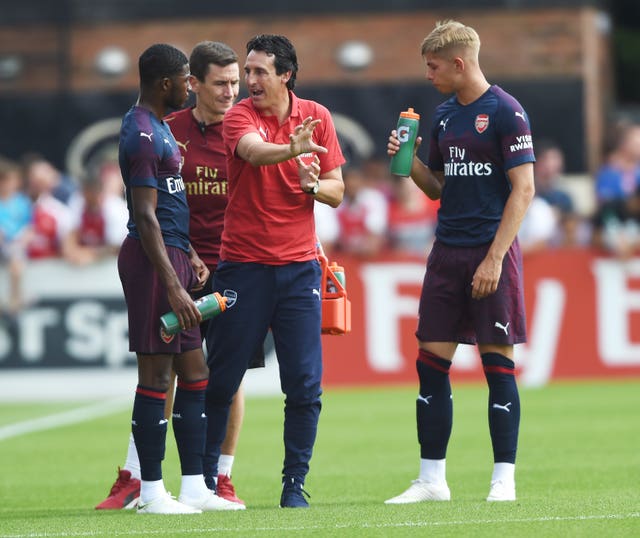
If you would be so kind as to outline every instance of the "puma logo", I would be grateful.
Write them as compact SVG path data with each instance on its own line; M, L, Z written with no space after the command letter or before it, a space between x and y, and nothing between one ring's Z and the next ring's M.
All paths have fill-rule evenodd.
M522 120L526 122L526 119L523 113L521 112L516 111L515 114L516 117L520 117Z
M449 120L449 118L445 119L447 120L441 120L439 125L443 127L443 131L446 131L446 127Z
M182 143L176 140L176 142L179 148L180 148L184 151L182 152L185 153L187 152L187 146L190 142L190 140L188 140L184 143Z
M508 329L510 322L507 322L506 325L503 325L497 321L496 321L494 325L494 327L498 328L504 331L506 336L508 336Z
M321 297L320 293L318 289L312 289L312 293L315 295L317 295L319 300L321 299Z
M432 397L432 395L423 396L419 395L418 394L417 400L425 402L426 405L430 405L429 401Z
M495 403L492 406L493 409L500 409L505 411L509 413L510 411L509 407L513 404L510 402L509 402L504 405L502 405Z
M152 141L152 137L153 133L150 133L140 132L140 136L148 138L149 141Z

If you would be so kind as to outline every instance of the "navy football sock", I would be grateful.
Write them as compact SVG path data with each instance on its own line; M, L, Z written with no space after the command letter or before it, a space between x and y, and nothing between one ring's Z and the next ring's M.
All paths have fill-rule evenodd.
M416 366L420 384L419 396L416 402L416 413L419 445L422 459L429 459L438 460L445 459L448 444L452 429L453 409L449 372L451 362L424 350L419 350Z
M184 382L178 379L173 411L172 423L180 460L182 475L198 475L203 473L202 461L206 432L206 416L204 412L205 395L208 379L192 382Z
M161 463L164 458L167 427L167 422L164 417L164 410L167 393L137 385L132 415L132 430L139 458L141 471L141 479L147 481L156 481L162 479Z
M489 426L495 462L515 463L520 419L520 406L519 395L514 372L514 362L506 357L498 353L485 353L481 355L484 372L489 388L488 412Z

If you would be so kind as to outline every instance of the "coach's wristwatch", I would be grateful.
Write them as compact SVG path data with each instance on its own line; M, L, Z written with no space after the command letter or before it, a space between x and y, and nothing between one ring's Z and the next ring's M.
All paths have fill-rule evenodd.
M312 188L307 190L304 190L304 192L310 195L314 196L318 193L319 189L319 180L316 180L316 181Z

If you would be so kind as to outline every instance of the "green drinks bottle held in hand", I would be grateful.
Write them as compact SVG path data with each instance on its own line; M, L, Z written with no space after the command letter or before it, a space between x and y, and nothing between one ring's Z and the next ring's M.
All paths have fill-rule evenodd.
M222 296L217 292L215 292L204 296L196 300L195 304L202 316L203 321L218 315L226 310L227 306L227 298ZM179 333L181 329L177 316L173 311L163 314L160 319L162 328L167 335L171 335Z
M418 132L420 115L415 113L413 108L408 108L408 110L401 112L399 118L397 126L397 137L400 143L400 148L391 160L390 170L392 174L403 177L410 176L414 153L414 147Z

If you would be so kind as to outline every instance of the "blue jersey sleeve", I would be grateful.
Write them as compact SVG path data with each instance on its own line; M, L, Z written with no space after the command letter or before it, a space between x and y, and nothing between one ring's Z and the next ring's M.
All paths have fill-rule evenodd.
M138 238L138 232L132 214L133 207L131 189L137 187L149 187L157 190L157 206L155 211L165 243L189 252L189 213L184 182L181 176L181 155L176 142L167 124L154 117L149 111L136 106L125 117L121 131L120 146L120 166L126 189L126 195L130 216L128 226L131 236Z
M504 170L506 171L527 162L531 162L535 161L531 131L528 115L518 101L510 95L502 92L502 97L499 101L499 107L497 111L497 132L499 136L503 154Z
M139 130L130 132L126 140L129 169L129 183L132 187L147 186L157 188L158 166L162 156L156 152L155 145L152 140L144 136L148 133Z
M430 169L436 171L440 171L444 170L444 161L439 147L438 134L438 123L437 119L434 119L430 130L428 154L427 164Z

